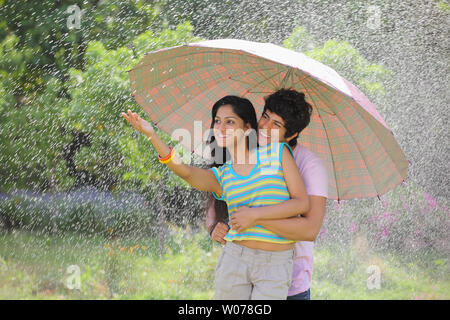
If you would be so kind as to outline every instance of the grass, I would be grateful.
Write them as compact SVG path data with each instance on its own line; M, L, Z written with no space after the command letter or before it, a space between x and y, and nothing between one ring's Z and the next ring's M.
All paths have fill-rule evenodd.
M53 238L49 236L15 231L7 234L0 234L0 299L213 299L214 268L221 249L220 245L214 244L205 236L206 232L194 235L178 230L172 230L165 243L166 250L164 254L160 254L158 241L154 238L140 239L124 238L112 240L94 236L90 237L74 234ZM315 249L313 281L311 287L311 299L450 299L450 280L448 276L448 260L441 257L427 257L427 261L420 260L406 263L392 254L375 254L357 247L320 246ZM369 289L368 278L376 276L378 271L380 282L379 288ZM80 283L80 289L76 288L76 283ZM69 266L78 266L72 270Z

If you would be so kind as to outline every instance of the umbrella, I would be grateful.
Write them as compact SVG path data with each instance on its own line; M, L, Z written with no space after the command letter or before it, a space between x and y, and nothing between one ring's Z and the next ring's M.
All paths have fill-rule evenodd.
M306 99L314 107L310 124L301 134L298 141L323 159L328 169L329 181L329 198L339 200L380 196L405 180L408 165L408 161L382 117L361 91L331 68L300 53L268 43L262 43L233 39L221 39L188 44L155 51L146 54L129 73L133 97L159 128L170 134L180 128L188 130L194 139L185 139L180 143L201 156L205 140L201 133L209 130L212 104L221 97L231 94L246 97L252 101L260 113L264 104L263 97L280 88L292 88L305 93Z

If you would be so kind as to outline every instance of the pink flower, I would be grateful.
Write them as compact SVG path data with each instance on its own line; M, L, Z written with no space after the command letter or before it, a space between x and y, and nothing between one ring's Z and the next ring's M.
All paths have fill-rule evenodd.
M357 224L354 222L353 222L350 228L350 232L352 233L356 231L357 229Z
M423 194L425 199L427 200L429 205L434 209L435 209L439 208L439 206L437 202L431 194L424 192L424 194Z
M340 211L342 211L344 209L343 206L344 200L339 200L341 201L335 201L335 210Z
M323 227L319 232L318 237L321 237L327 234L328 234L328 233L325 227Z
M389 219L391 217L391 213L389 212L385 212L384 214L383 212L382 218L385 219Z

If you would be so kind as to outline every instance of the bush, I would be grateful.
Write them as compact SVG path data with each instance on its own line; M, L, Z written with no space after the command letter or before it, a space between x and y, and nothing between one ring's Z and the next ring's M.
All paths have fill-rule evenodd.
M96 234L108 236L146 236L165 232L167 228L166 224L170 223L180 226L190 225L196 228L204 222L205 202L204 194L196 190L179 187L157 187L146 192L146 196L124 192L114 195L110 192L102 192L92 188L81 189L77 191L65 193L34 193L27 191L15 191L12 195L2 196L3 200L0 200L0 228L11 230L18 229L41 232L49 234L62 234L72 232L77 232L85 234Z
M448 208L444 201L439 201L412 182L406 186L398 187L380 199L374 199L352 200L339 203L335 202L328 202L327 213L317 240L318 245L328 246L336 244L349 245L358 237L364 237L368 247L374 251L394 253L405 258L411 258L424 255L437 255L445 258L449 258L450 246L450 217Z
M107 235L112 233L116 235L133 234L144 234L149 232L149 226L153 224L155 216L145 205L143 199L139 202L136 196L132 197L129 204L124 204L124 199L119 197L114 198L107 193L96 193L91 190L79 192L55 195L43 194L34 194L19 192L7 199L0 202L0 215L3 227L7 229L18 229L41 232L51 234L61 234L69 232L77 232L85 234L94 234ZM80 200L88 194L90 195L90 199Z

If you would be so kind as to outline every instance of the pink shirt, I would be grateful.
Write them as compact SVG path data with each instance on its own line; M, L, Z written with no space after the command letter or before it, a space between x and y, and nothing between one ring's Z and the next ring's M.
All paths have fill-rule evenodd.
M293 150L294 158L302 176L306 189L308 195L328 197L328 177L326 168L321 158L308 149L298 144ZM313 247L314 243L310 241L297 241L293 250L295 251L293 273L291 286L288 293L289 296L303 292L309 289L312 277L313 265Z

